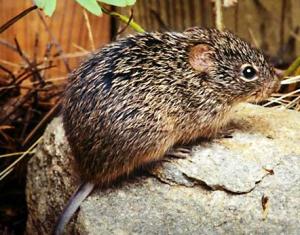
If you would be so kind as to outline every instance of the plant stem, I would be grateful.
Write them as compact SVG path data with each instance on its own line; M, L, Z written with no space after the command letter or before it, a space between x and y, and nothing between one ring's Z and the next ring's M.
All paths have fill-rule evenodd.
M300 66L300 56L296 58L293 62L288 68L288 69L285 70L283 78L284 77L286 77L292 75Z
M215 0L216 16L216 28L221 31L222 31L224 27L223 24L223 18L222 5L222 1L220 0Z
M117 18L121 21L127 24L136 31L140 33L146 32L145 31L138 23L137 24L134 20L130 20L130 18L126 16L119 14L120 13L110 11L105 8L101 6L102 9L104 13Z
M0 33L2 33L12 25L32 11L38 8L36 7L38 6L32 6L19 13L19 14L8 21L3 25L0 28Z

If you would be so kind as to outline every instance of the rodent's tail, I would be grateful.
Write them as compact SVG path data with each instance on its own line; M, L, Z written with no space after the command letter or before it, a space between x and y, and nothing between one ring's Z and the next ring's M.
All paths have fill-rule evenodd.
M76 212L80 205L85 199L92 191L94 187L94 183L86 182L88 183L83 183L79 186L75 192L69 200L68 203L59 217L55 226L53 233L55 235L61 235L63 232L64 228L68 223L72 217L75 212Z

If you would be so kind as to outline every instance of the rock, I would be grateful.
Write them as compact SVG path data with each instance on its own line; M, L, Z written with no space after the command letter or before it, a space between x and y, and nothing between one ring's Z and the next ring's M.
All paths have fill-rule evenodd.
M230 138L219 138L212 141L203 141L191 147L189 152L184 153L185 158L167 157L146 173L136 176L103 190L96 190L83 202L78 214L68 226L68 234L163 234L300 234L300 113L283 109L267 108L246 104L237 109L229 126L233 131ZM29 213L27 224L27 234L50 234L57 216L78 184L79 180L73 167L73 160L62 127L61 118L56 118L48 127L34 157L29 161L27 181L27 200Z

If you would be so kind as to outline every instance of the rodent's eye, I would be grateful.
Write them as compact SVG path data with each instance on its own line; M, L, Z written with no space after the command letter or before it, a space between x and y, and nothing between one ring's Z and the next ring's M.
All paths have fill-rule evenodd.
M252 66L248 64L241 66L241 78L244 80L248 81L252 81L256 79L257 79L257 70Z

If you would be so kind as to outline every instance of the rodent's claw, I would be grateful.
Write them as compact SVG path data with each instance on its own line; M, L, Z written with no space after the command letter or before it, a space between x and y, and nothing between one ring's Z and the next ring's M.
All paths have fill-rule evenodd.
M191 156L191 148L184 146L186 147L176 147L169 150L166 154L166 156L172 157L175 158L183 159Z
M223 129L220 131L218 133L216 137L217 138L219 139L224 138L232 138L232 136L235 130L235 128L226 128L228 129Z

